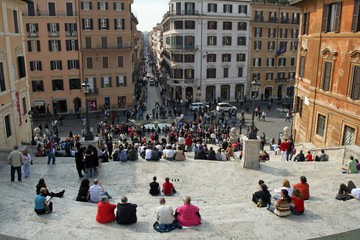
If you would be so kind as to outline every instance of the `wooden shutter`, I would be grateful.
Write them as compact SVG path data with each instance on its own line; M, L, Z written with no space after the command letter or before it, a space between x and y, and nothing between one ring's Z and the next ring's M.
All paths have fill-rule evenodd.
M29 28L29 24L26 24L26 31L29 32L30 32Z
M211 4L209 2L208 4L208 12L210 12L211 8Z
M39 61L39 70L42 71L42 63L43 62Z
M117 26L117 19L115 17L114 22L114 29L117 30L118 29Z
M116 2L114 2L113 5L113 10L116 10Z
M97 2L97 5L99 11L100 9L100 2Z
M82 29L85 30L85 19L83 17L82 22Z
M51 40L48 40L49 47L49 51L52 51L52 47Z
M66 51L70 51L71 40L66 40Z
M48 22L47 27L48 32L50 32L50 22L49 24Z
M112 77L107 78L109 79L109 87L112 87Z
M75 40L75 49L77 52L78 48L78 40Z
M122 23L122 29L125 30L125 19L121 19Z
M89 9L92 10L92 2L89 2Z
M68 29L68 23L63 24L65 25L65 30L67 33Z
M215 4L215 12L217 12L217 4Z
M39 32L39 28L38 24L35 24L36 33L37 32Z
M106 19L106 29L109 30L109 19Z
M41 49L40 48L40 42L41 41L37 40L37 50L39 53Z
M91 17L90 22L90 29L93 30L93 19Z
M34 71L34 62L30 62L30 70L33 71Z
M353 32L357 32L359 29L359 16L360 4L360 0L355 0L354 4L354 8L353 15L351 31Z
M71 65L71 60L69 60L67 61L68 65L68 69L71 69L70 63Z
M83 11L84 7L84 2L81 2L81 8Z
M124 10L124 3L122 1L121 6L121 10Z
M32 50L31 41L27 41L28 45L28 52L32 52Z
M340 27L341 21L340 23L341 18L342 2L337 2L336 5L336 12L335 21L334 32L338 33L340 29Z
M61 51L61 41L60 40L56 40L58 45L58 51Z
M105 78L101 77L101 88L104 88L104 79Z
M108 10L108 2L105 3L106 8L104 9Z
M323 32L327 32L328 26L328 20L329 8L329 4L325 4L327 5L324 5L323 14L322 23L322 27L321 31Z
M59 63L60 67L60 70L62 70L62 61L61 60L59 61L60 65Z
M262 28L260 28L260 37L262 37Z
M98 22L98 29L101 30L101 19L99 17Z
M59 23L56 23L56 28L59 33L60 29Z

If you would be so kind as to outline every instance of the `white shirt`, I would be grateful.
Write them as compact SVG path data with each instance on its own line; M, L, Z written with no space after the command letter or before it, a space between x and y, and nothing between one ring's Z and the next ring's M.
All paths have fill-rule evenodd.
M280 193L282 189L284 189L288 191L288 195L291 197L292 196L293 188L294 187L287 188L289 187L283 187L278 190L276 189L273 191L278 194Z
M355 195L356 199L360 200L360 188L354 188L353 190L352 188L351 194Z
M178 142L180 145L184 145L185 143L185 138L181 137L178 138Z
M175 154L175 151L172 149L165 149L164 151L166 155L166 158L173 158Z
M145 159L151 159L151 155L152 151L151 149L146 149L145 154Z
M96 202L96 203L100 201L101 199L101 195L103 191L102 187L98 185L95 185L91 186L89 190L90 192L90 199L92 202Z
M31 164L31 157L29 153L26 157L26 155L23 155L24 163L25 166L27 166Z
M227 161L227 160L226 156L224 152L221 152L220 156L221 156L222 161Z
M156 217L160 225L161 224L170 224L173 222L174 218L173 213L174 215L174 210L170 207L172 206L165 205L161 205L161 206L157 208L156 213Z

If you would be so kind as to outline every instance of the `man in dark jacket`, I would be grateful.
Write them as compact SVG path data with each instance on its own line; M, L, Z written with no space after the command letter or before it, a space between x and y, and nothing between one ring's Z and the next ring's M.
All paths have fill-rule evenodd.
M206 154L204 150L203 146L198 147L200 148L195 152L195 159L205 159L206 161L207 157Z
M138 154L136 149L133 149L135 148L131 145L130 144L129 149L127 153L127 156L128 160L129 160L133 161L138 159Z
M128 203L128 200L126 196L125 196L121 198L121 203L118 203L117 205L116 220L118 224L128 224L135 223L137 222L137 218L136 211L137 205L135 204Z
M156 161L160 160L161 156L161 154L156 147L154 147L151 153L151 160Z
M214 150L213 151L213 147L210 147L210 148L208 152L207 160L216 160L216 154Z

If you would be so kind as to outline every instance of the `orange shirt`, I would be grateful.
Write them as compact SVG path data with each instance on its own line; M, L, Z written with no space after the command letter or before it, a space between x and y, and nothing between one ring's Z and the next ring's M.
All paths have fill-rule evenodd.
M309 185L308 183L304 183L300 182L300 183L293 185L293 187L299 189L301 193L302 198L305 200L309 199L310 196L309 191Z
M306 157L307 161L312 161L312 155L311 154L307 154Z

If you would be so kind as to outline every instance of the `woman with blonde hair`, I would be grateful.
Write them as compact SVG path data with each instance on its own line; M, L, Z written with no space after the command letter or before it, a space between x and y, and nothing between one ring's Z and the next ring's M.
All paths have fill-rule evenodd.
M302 198L300 190L296 188L294 188L292 195L292 199L293 203L290 207L292 213L296 215L300 215L303 214L304 210L305 210L304 205L304 199Z
M281 190L283 189L287 190L289 196L292 196L293 188L290 184L288 180L286 179L284 179L283 182L283 186L279 189L275 189L274 192L278 194L280 194ZM277 200L281 197L279 195L275 195L272 197L276 200Z

